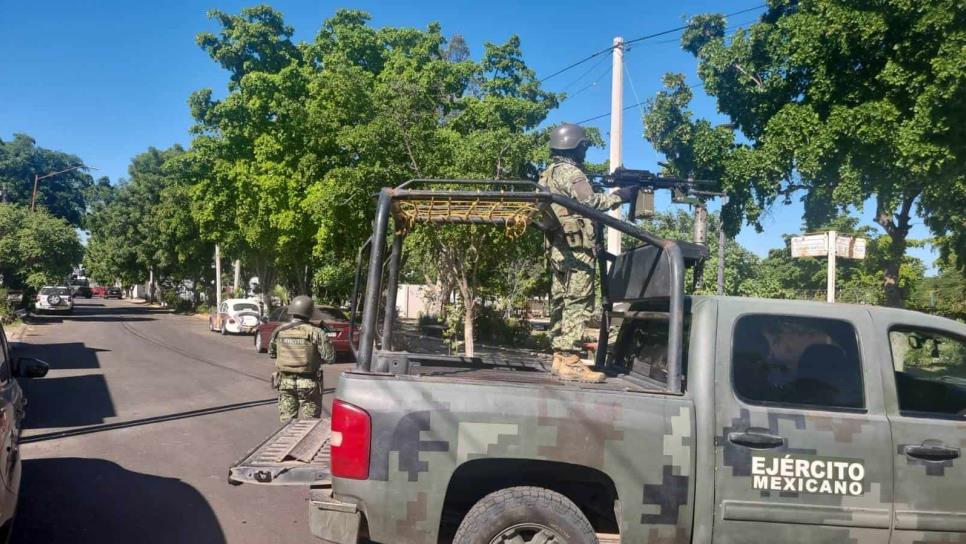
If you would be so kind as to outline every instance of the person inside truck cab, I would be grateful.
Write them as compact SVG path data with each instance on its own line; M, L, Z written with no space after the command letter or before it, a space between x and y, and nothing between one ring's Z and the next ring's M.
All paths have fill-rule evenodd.
M551 334L554 353L552 373L565 380L600 382L604 379L603 373L590 371L582 362L580 354L585 325L593 312L595 263L594 252L595 231L593 223L588 219L573 213L561 206L553 205L552 210L559 226L547 232L551 252L552 284ZM572 198L582 204L600 210L614 209L634 197L634 190L627 186L609 194L595 192L582 169L586 153L590 143L583 128L579 125L564 123L554 129L550 136L551 164L540 176L540 184L551 192Z
M827 400L844 398L850 401L861 398L862 392L856 388L849 388L847 384L858 383L850 373L854 373L845 362L851 357L843 346L851 345L847 338L837 338L826 331L792 319L777 317L762 322L760 327L750 327L742 330L740 338L736 336L735 359L735 382L742 384L740 393L749 398L756 398L769 402L793 402L797 399Z

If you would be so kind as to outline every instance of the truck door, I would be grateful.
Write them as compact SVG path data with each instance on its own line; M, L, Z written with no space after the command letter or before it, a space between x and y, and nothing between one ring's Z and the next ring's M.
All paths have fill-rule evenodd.
M888 334L892 363L886 377L886 403L892 426L895 479L895 518L891 543L966 542L966 459L962 458L966 445L966 336L954 334L938 329L898 322L883 325L883 332Z
M873 324L868 313L856 308L789 303L747 304L720 306L716 372L715 503L713 542L721 544L807 542L811 544L854 542L888 542L892 503L892 461L890 431L883 404L881 374L871 361L876 361Z

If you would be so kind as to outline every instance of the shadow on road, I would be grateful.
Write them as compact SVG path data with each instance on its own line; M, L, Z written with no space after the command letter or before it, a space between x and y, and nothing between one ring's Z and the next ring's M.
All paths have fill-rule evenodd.
M24 427L26 429L71 427L103 423L104 419L116 415L105 378L101 375L84 375L65 377L48 377L38 380L22 380L21 385L29 401Z
M34 435L20 439L20 443L28 443L65 438L69 437L135 427L220 413L276 403L277 398L251 401L188 411L149 417L135 420L91 426L77 429Z
M85 544L119 543L162 544L179 543L218 544L227 542L213 509L199 491L180 480L131 471L113 462L102 459L64 458L24 460L19 509L14 527L12 543Z
M45 344L21 344L18 348L18 355L37 357L48 363L53 370L72 369L95 369L100 367L97 354L110 351L105 349L91 348L80 342L66 342L68 343Z

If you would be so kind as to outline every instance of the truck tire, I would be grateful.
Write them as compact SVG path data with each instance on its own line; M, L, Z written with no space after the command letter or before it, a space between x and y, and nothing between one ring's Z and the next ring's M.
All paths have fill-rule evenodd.
M537 487L522 486L504 489L487 495L473 506L463 519L453 540L453 544L500 544L509 543L598 544L598 540L591 524L576 505L566 497L554 491Z

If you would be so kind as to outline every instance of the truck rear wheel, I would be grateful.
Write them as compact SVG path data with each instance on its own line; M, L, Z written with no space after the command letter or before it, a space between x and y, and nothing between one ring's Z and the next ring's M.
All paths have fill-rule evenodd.
M475 504L463 519L453 540L454 544L597 544L598 540L591 524L576 505L566 497L554 491L537 487L522 486L505 489L489 494Z

